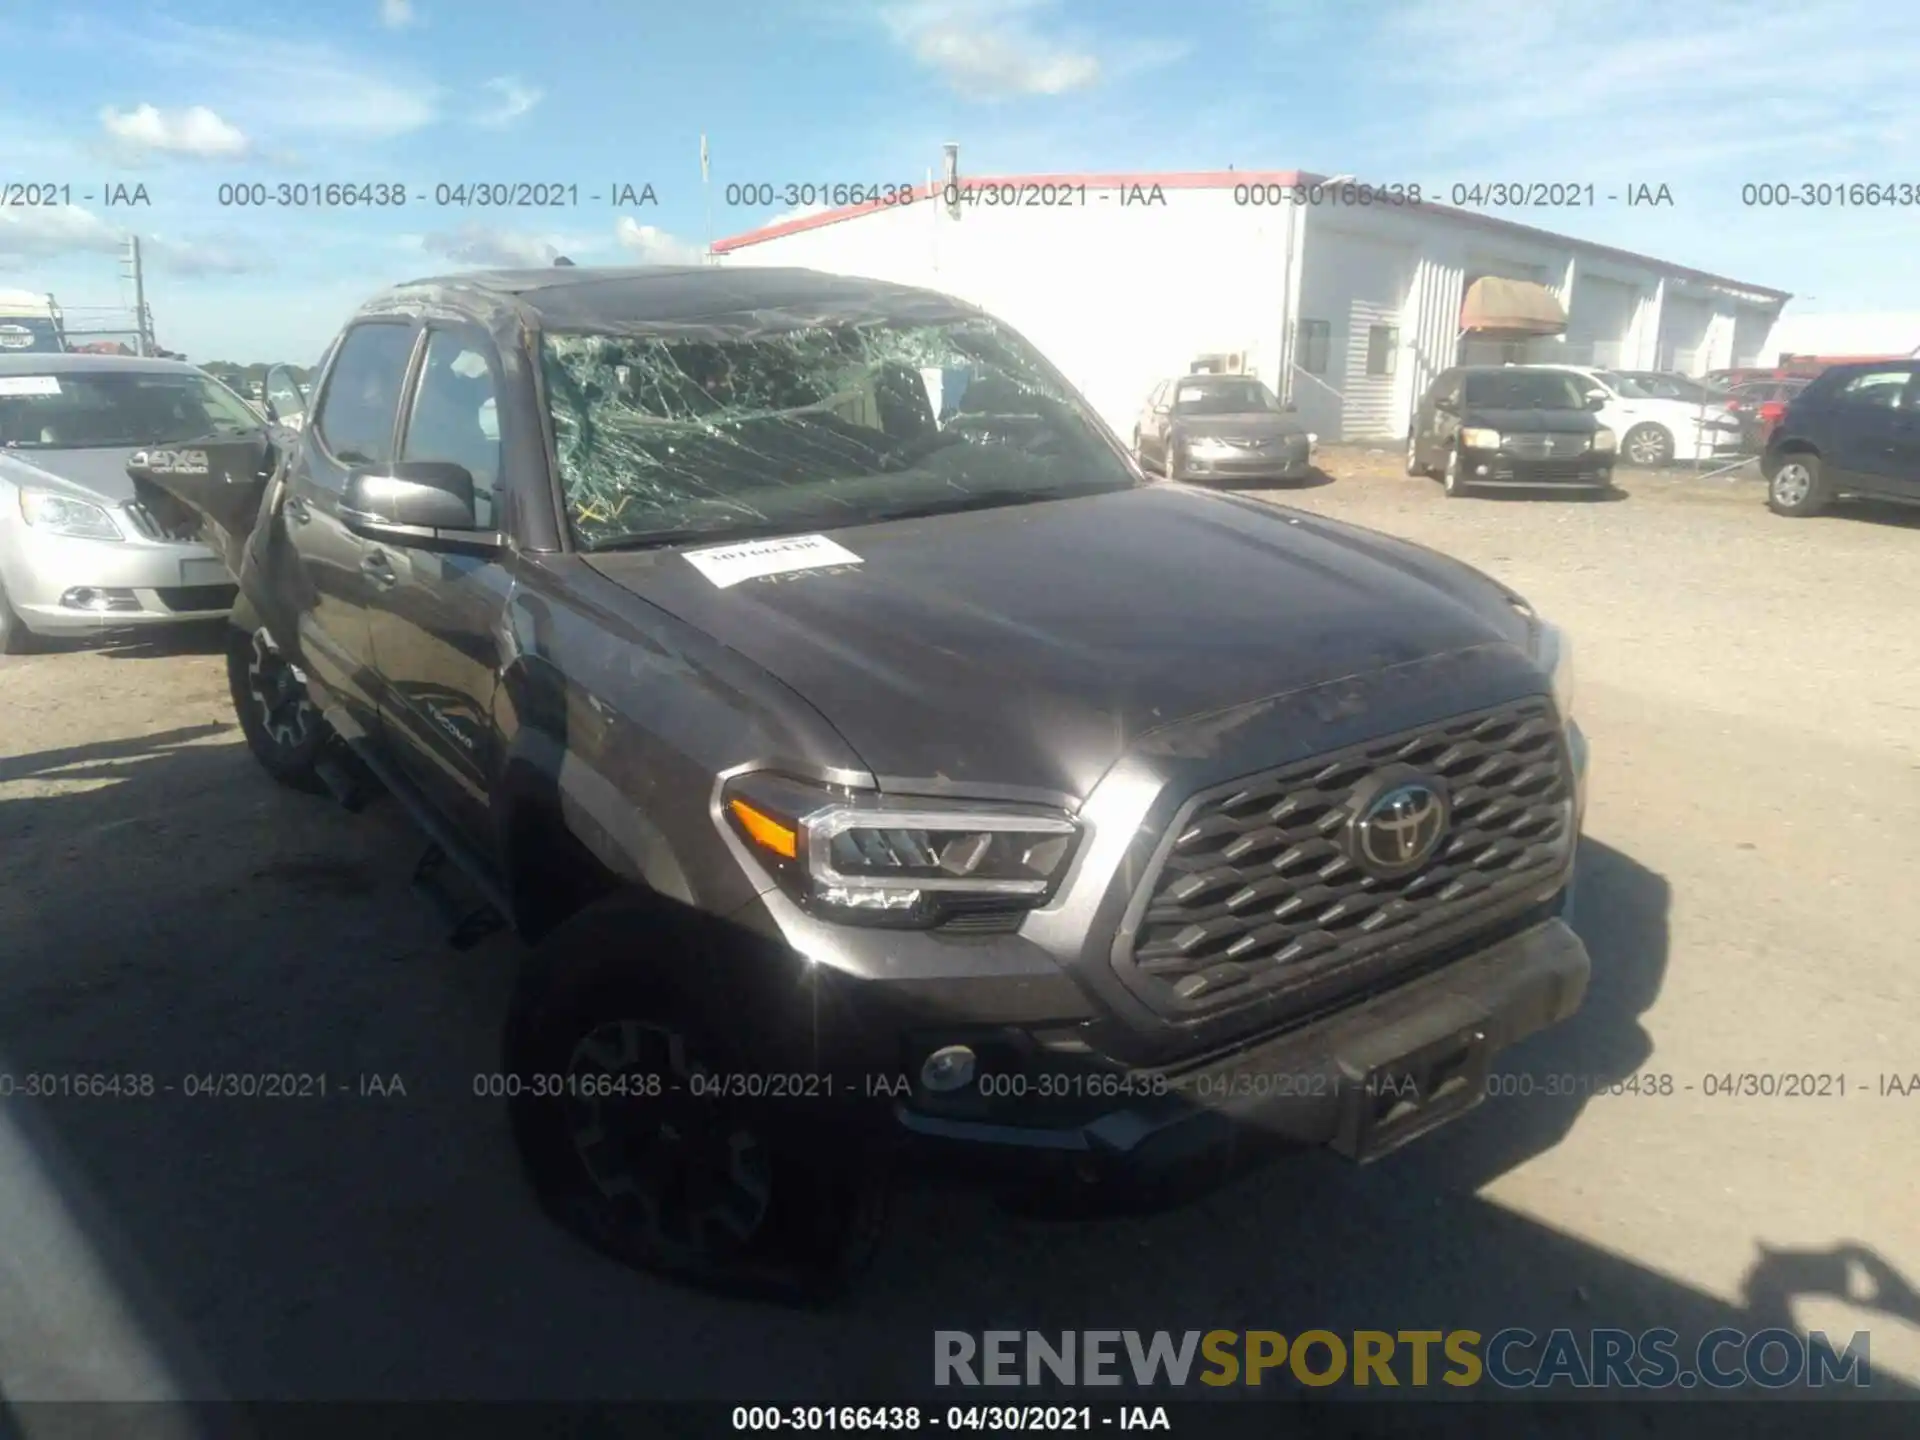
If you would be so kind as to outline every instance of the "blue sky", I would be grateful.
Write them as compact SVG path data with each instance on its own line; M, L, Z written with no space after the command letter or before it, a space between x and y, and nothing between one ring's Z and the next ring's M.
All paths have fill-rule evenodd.
M1387 183L1526 181L1670 186L1673 208L1506 211L1513 218L1795 293L1803 310L1920 310L1920 209L1754 209L1741 204L1744 183L1852 180L1920 185L1920 6L1858 0L1773 7L1711 0L1327 0L1215 0L1188 6L1118 0L541 0L194 1L12 0L0 15L0 184L71 184L72 205L0 207L0 287L51 290L70 312L129 300L114 252L130 228L142 234L159 340L198 359L312 358L350 305L387 282L468 265L569 254L581 263L686 258L706 242L698 138L710 137L716 237L764 224L778 210L725 207L727 181L919 181L952 139L971 173L1297 168ZM429 197L437 183L545 181L579 186L579 205L538 211L407 206L378 213L223 209L220 185L393 180ZM652 183L658 205L623 209L587 199L615 182ZM150 208L108 209L98 200L109 183L146 185Z

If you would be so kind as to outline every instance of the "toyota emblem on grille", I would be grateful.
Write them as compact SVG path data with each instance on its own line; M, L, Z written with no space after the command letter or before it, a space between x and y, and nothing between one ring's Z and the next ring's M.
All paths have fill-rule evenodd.
M1449 807L1444 789L1438 781L1406 771L1379 773L1356 790L1348 831L1350 853L1357 864L1377 877L1388 878L1409 874L1424 865L1437 850L1447 828Z

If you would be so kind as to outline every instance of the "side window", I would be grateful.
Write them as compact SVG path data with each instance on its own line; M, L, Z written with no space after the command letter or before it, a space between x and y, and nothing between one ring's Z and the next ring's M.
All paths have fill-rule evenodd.
M1327 320L1302 319L1298 323L1298 346L1294 363L1303 371L1311 375L1321 376L1326 374L1329 366L1331 325Z
M391 462L392 427L413 343L412 327L406 323L368 322L357 326L344 336L318 412L312 423L324 446L338 460L349 465L381 467Z
M1165 398L1170 382L1165 379L1156 384L1148 399L1148 408L1153 411L1165 403Z
M474 478L477 527L488 530L494 524L496 491L500 477L502 455L498 422L497 390L487 346L479 337L448 329L431 330L424 363L403 438L400 460L454 462L466 468Z
M1399 342L1398 326L1380 325L1371 325L1368 330L1366 357L1366 374L1371 377L1390 377L1395 373Z
M1864 372L1844 382L1835 396L1837 402L1850 408L1888 409L1898 406L1912 375L1907 369L1890 369Z

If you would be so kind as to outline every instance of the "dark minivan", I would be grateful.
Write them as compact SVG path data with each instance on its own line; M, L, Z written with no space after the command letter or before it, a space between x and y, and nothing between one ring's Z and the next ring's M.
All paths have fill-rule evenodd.
M1586 395L1576 377L1564 371L1482 366L1453 368L1439 374L1422 399L1410 427L1406 463L1409 475L1442 475L1447 496L1458 497L1480 488L1568 488L1591 494L1610 491L1618 439L1593 413L1604 397Z
M1768 485L1768 505L1775 513L1797 518L1818 514L1836 499L1854 495L1897 501L1920 502L1920 360L1895 360L1836 365L1827 369L1790 400L1769 438L1760 464Z

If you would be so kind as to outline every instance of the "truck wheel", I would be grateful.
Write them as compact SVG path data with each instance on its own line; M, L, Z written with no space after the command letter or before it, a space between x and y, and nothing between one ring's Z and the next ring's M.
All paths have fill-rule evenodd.
M37 638L28 628L9 603L3 587L0 587L0 655L19 655L31 653L37 648Z
M282 656L263 627L250 632L236 627L228 630L227 667L231 695L248 748L262 768L280 784L305 793L324 794L326 787L314 769L331 731L310 701L301 672Z
M530 957L518 983L503 1036L503 1068L511 1126L527 1177L543 1209L562 1227L622 1263L715 1291L806 1304L834 1299L870 1263L884 1225L886 1190L878 1170L762 1097L735 1096L713 1077L750 1078L773 1067L747 1053L727 1017L739 998L712 978L727 965L691 923L664 907L623 895L590 907L560 924Z
M1768 506L1774 513L1794 518L1804 518L1816 515L1826 508L1832 497L1818 458L1811 454L1794 453L1783 457L1768 483Z
M1621 451L1631 463L1640 468L1659 468L1670 464L1674 458L1675 448L1673 436L1663 426L1647 423L1631 427L1621 442Z

